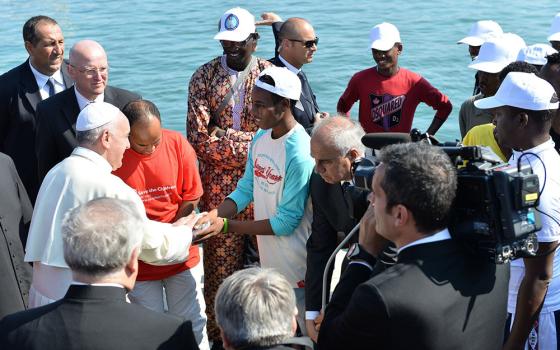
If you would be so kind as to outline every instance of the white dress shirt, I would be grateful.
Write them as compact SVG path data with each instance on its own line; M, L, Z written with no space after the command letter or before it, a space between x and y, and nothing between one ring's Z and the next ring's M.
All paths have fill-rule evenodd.
M36 80L42 100L43 100L49 97L49 85L48 87L47 82L51 77L54 82L54 88L56 93L60 92L66 89L61 71L60 69L53 74L52 76L48 76L42 73L35 69L29 61L29 65Z

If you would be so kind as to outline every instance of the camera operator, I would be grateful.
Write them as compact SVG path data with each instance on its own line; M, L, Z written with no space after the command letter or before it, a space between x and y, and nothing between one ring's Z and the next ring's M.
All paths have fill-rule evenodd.
M560 262L556 250L560 236L560 214L557 210L560 206L560 157L554 148L554 144L549 134L553 117L558 107L558 99L553 87L549 83L533 74L513 72L506 76L495 96L474 102L478 108L491 109L494 115L496 127L494 132L498 143L514 150L509 161L510 165L530 164L534 172L539 178L540 191L537 211L541 212L542 228L537 234L539 248L535 256L513 261L511 265L511 276L509 290L508 310L510 314L508 324L512 319L511 330L506 342L504 349L524 349L527 340L529 349L550 349L557 348L557 338L559 334L560 304Z
M439 148L422 143L404 143L385 147L379 154L380 163L375 172L372 185L372 202L361 221L359 243L350 248L347 257L350 262L341 279L326 310L319 335L319 349L496 349L501 347L506 316L507 285L509 275L507 266L496 264L472 255L451 237L446 227L457 186L456 170L445 153ZM378 235L394 243L398 250L398 263L371 278L374 256L379 252Z

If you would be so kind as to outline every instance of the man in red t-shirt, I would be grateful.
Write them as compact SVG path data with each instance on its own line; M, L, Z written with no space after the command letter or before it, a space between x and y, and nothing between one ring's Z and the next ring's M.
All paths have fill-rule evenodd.
M348 114L353 104L358 100L360 101L359 118L360 123L367 133L378 132L410 132L415 111L419 103L423 102L435 109L436 113L427 131L430 135L434 135L447 118L452 109L452 105L447 96L443 94L418 74L398 66L398 57L401 53L403 48L398 29L390 23L382 23L372 28L370 35L373 57L377 65L371 68L356 73L351 79L345 91L338 101L337 111L342 114Z
M131 147L124 152L123 166L113 173L138 192L144 204L147 216L153 220L169 223L189 214L193 211L203 193L194 150L181 134L170 130L162 129L159 111L152 102L145 100L132 101L124 107L123 112L129 120L131 129L129 138ZM139 261L139 271L136 285L129 295L131 301L156 311L164 312L164 287L167 307L170 314L174 314L192 322L194 334L201 349L209 349L206 328L205 301L202 293L201 280L203 272L197 244L190 247L188 261L174 265L156 266Z

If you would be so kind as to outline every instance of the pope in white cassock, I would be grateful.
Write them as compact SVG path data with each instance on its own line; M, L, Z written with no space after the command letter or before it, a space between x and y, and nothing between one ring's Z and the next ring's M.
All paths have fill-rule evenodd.
M111 174L112 170L119 168L122 164L123 153L129 146L128 136L130 131L129 122L119 109L105 102L96 102L88 105L80 112L76 124L77 138L79 146L75 148L72 154L49 171L41 186L34 211L26 247L25 261L33 263L33 277L29 298L29 307L35 307L44 305L62 298L72 281L71 272L64 259L60 228L65 214L68 210L97 197L110 197L128 200L133 202L146 221L145 230L140 259L150 264L168 264L183 261L187 258L192 239L192 229L195 219L191 216L180 220L173 225L149 220L146 216L144 206L138 194L119 178Z

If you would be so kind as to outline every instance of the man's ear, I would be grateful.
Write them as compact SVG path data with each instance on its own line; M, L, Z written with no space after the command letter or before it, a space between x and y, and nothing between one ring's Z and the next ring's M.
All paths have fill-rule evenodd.
M353 161L357 159L360 156L358 151L356 149L352 148L348 152L347 156L348 155L351 161Z
M397 204L391 209L394 222L395 226L400 227L404 226L407 224L411 217L409 210L403 205L401 204Z
M29 55L31 55L31 52L34 47L34 46L31 42L27 41L25 41L24 44L24 46Z
M527 126L529 122L529 117L526 112L521 112L516 116L516 120L519 124L519 127L522 128L528 127Z
M398 50L398 51L399 56L401 54L403 50L403 46L402 43L396 43L395 46L396 46Z
M101 137L101 142L104 148L108 150L109 146L111 139L112 135L111 137L109 130L107 130L107 129L103 131Z

